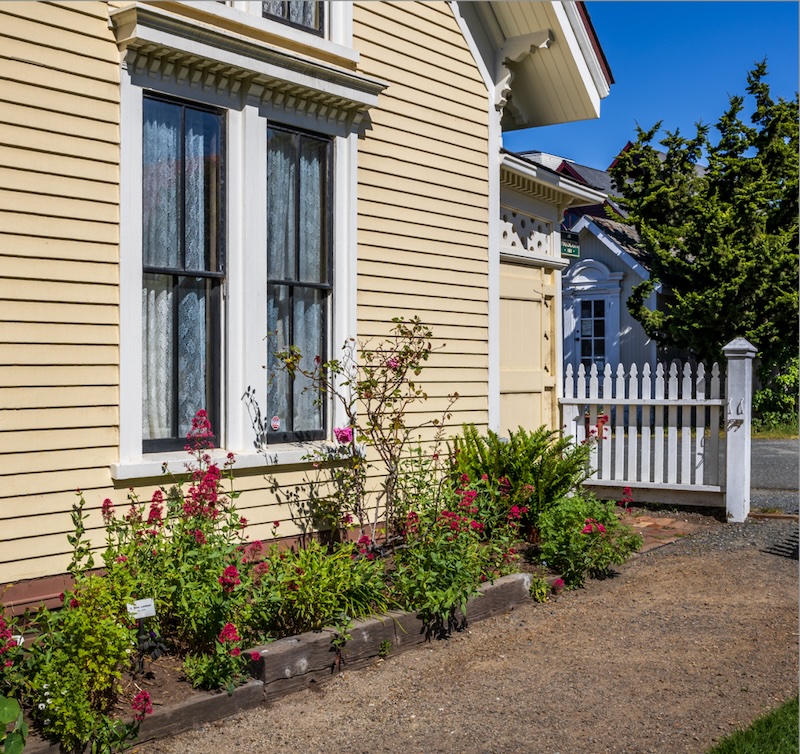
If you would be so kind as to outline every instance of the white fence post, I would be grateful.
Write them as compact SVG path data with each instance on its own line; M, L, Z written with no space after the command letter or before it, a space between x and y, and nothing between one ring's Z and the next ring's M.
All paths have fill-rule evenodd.
M726 477L725 500L728 522L744 522L750 511L751 445L752 366L757 349L744 338L736 338L723 348L727 361L727 378L726 397L727 401L726 422Z

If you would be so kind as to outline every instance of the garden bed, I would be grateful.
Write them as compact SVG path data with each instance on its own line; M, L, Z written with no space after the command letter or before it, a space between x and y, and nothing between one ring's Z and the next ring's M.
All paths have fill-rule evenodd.
M164 658L150 664L140 685L151 693L155 711L142 723L137 743L175 735L202 723L207 723L264 705L287 694L324 683L341 671L368 667L379 658L397 654L434 639L421 619L414 613L393 611L387 614L353 622L349 639L339 654L331 642L337 631L328 629L285 638L251 650L260 652L261 660L251 666L254 679L234 689L232 694L195 691L180 677L179 666ZM472 623L506 612L529 600L530 574L515 573L479 587L479 594L468 600L467 619ZM60 746L31 735L25 750L26 754L60 754Z

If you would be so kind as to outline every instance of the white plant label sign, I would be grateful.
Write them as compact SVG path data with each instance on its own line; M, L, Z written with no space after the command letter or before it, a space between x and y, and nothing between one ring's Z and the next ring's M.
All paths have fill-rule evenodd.
M141 619L149 617L155 617L156 613L154 602L152 598L143 599L137 600L133 603L127 603L127 611L134 619Z

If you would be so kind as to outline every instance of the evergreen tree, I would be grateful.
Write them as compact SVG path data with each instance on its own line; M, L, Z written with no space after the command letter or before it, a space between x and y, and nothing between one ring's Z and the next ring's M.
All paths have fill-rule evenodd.
M797 416L798 304L798 99L773 101L766 81L767 67L764 60L748 73L746 91L756 105L748 126L740 117L746 98L734 95L716 126L720 138L712 144L708 126L697 123L695 135L687 140L676 129L659 142L666 154L651 145L662 124L646 131L638 127L638 141L622 153L610 171L632 224L636 225L649 261L651 279L635 288L627 304L632 314L660 345L675 347L705 362L721 360L723 346L735 337L744 336L757 347L762 390L755 402L767 421L779 414ZM668 294L660 311L650 311L644 303L659 280ZM708 167L700 167L701 157L706 156Z

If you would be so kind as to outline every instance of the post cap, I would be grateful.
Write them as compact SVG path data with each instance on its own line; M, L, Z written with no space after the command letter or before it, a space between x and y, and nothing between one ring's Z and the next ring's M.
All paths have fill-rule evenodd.
M727 358L736 357L754 358L757 352L757 348L743 337L737 337L722 348L723 352Z

